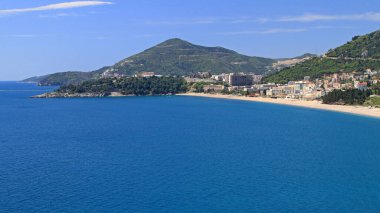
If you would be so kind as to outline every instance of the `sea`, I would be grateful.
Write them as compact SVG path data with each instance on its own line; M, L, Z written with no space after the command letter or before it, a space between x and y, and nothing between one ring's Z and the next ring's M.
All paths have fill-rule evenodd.
M33 84L24 84L13 82L0 82L0 212L246 212L380 212L380 119L311 109L245 101L176 96L72 99L30 99L31 96L54 90L54 87L39 87Z

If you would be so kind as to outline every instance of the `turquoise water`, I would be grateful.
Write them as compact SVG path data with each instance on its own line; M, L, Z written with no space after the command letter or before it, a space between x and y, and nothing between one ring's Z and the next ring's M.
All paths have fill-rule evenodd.
M190 97L141 97L94 99L31 99L27 97L53 89L38 87L34 85L2 82L0 86L0 212L380 212L380 120L338 113L260 103Z

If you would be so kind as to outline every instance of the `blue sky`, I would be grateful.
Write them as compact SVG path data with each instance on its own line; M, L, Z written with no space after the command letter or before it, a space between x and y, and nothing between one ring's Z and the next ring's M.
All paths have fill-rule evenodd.
M124 58L139 52L169 38L178 37L200 45L226 47L247 55L276 58L297 56L307 52L322 54L330 48L343 44L354 36L368 33L380 29L380 1L376 0L359 1L355 0L336 1L320 0L316 1L306 0L265 0L236 0L232 1L210 0L193 0L189 1L179 0L114 0L92 1L44 0L2 0L0 6L0 80L18 80L32 76L71 70L90 71L106 65L111 65Z

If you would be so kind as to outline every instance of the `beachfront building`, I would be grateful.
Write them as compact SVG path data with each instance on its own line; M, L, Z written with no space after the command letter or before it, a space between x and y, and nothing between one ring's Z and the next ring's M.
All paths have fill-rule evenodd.
M263 77L263 75L253 75L253 84L258 84L262 81Z
M228 88L229 93L230 92L239 91L243 91L247 88L250 88L246 86L231 86L229 87Z
M257 96L279 98L283 98L307 100L312 100L319 99L324 95L334 90L344 90L356 88L362 90L367 90L370 85L375 85L380 83L380 71L368 70L361 72L343 72L327 74L324 74L322 78L314 79L306 75L302 81L291 81L286 84L277 84L273 83L263 84L258 83L262 80L262 76L253 74L236 73L213 75L207 79L202 79L202 82L210 81L211 85L204 86L204 91L210 91L219 92L228 91L232 93L241 92L245 92L249 96ZM220 85L216 85L217 82L223 82L229 85L228 89Z
M324 95L325 95L324 91L321 89L316 89L318 90L314 90L307 93L302 94L302 97L301 95L300 99L305 100L311 101L314 100L319 99Z
M355 88L363 91L368 90L368 83L366 82L358 82L358 81L354 83L354 86Z
M228 77L228 84L232 86L246 86L253 85L253 75L249 75L240 73L241 74L231 73Z
M212 75L211 78L212 79L216 81L220 81L221 82L225 81L226 75L227 74L222 74L218 75Z
M206 92L220 92L224 91L226 87L223 85L216 85L210 84L212 85L207 85L203 86L203 90Z

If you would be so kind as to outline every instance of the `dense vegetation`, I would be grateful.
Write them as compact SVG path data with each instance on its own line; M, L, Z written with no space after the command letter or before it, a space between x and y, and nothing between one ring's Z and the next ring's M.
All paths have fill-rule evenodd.
M324 104L336 104L355 105L361 105L365 103L367 99L371 94L371 90L364 91L356 89L351 89L346 91L340 90L334 90L330 92L326 95L322 97L322 100Z
M178 77L164 77L160 78L156 77L150 78L127 78L113 79L109 78L94 80L86 81L80 84L76 85L73 84L65 86L62 86L56 91L62 93L91 93L108 95L112 92L120 92L124 95L156 95L173 94L182 93L187 91L187 85L186 81L182 78Z
M367 100L364 104L365 106L380 107L380 97L376 96L375 97L371 97L367 99Z
M326 56L333 57L341 57L360 58L364 57L365 58L369 58L380 59L380 31L378 31L362 36L355 36L351 41L344 45L328 52Z
M336 73L342 71L346 72L359 71L363 71L369 68L377 70L380 69L380 61L366 60L356 60L336 59L322 58L313 58L304 62L298 64L293 67L287 68L279 72L265 78L264 81L267 82L280 83L284 84L290 81L298 80L302 80L305 76L309 76L314 79L322 77L324 73L325 74L332 73Z
M373 85L371 85L372 94L377 95L379 95L380 97L380 83Z

